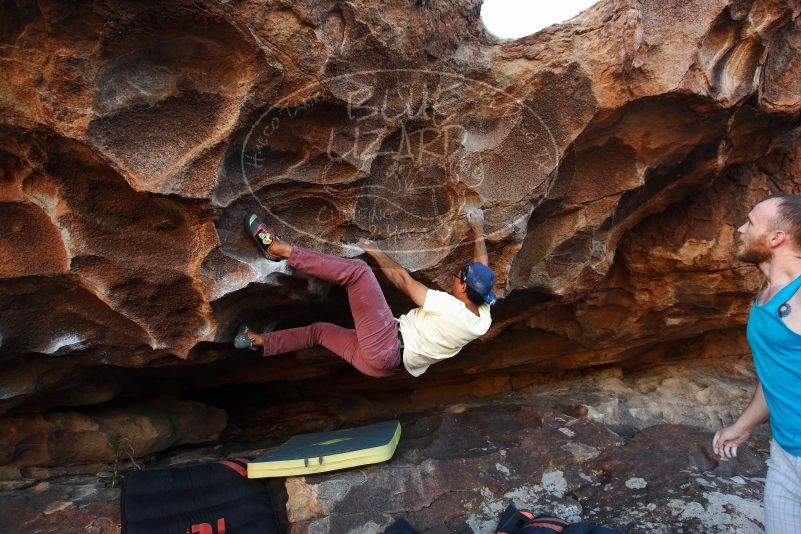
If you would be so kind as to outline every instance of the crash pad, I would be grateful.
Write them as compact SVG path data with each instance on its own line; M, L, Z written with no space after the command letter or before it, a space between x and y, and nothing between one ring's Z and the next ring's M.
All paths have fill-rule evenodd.
M382 462L392 458L399 441L401 432L401 426L397 419L354 428L300 435L291 438L275 450L250 462L247 468L249 478L276 477L311 474Z

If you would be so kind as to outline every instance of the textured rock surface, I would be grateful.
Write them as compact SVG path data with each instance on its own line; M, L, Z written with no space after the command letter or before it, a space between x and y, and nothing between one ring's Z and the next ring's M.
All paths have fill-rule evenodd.
M81 413L69 411L13 416L2 419L6 431L0 439L0 479L19 478L27 467L51 467L111 462L121 459L131 459L176 446L215 440L226 426L227 418L223 410L192 402L182 402L168 399L99 409Z
M767 428L760 428L734 461L721 461L711 456L709 426L731 421L748 401L754 377L746 359L714 359L631 372L611 368L554 384L526 388L489 400L450 404L445 409L403 416L402 438L394 458L389 463L315 476L287 478L283 497L291 532L378 533L396 517L403 516L423 533L493 533L499 513L509 504L615 525L631 533L695 532L753 534L762 531L761 495L766 468ZM29 534L63 531L64 525L74 525L89 532L116 533L120 530L119 487L112 484L123 470L138 467L125 457L111 465L61 469L45 482L33 482L15 491L0 491L0 532ZM148 458L137 466L155 467L194 461L214 461L228 457L256 457L267 449L232 443Z
M767 433L762 429L735 461L722 461L711 455L709 426L731 418L744 407L753 378L740 360L677 366L626 375L609 371L562 383L526 389L494 401L452 405L442 413L406 423L396 456L388 463L347 472L290 478L286 482L288 497L287 510L293 532L377 533L401 515L421 532L495 532L498 516L509 503L538 512L553 512L571 521L591 520L633 533L711 532L728 533L761 533L763 517L761 499L766 469Z
M262 411L261 428L281 428L275 435L321 426L326 392L347 391L365 399L388 387L381 410L403 411L441 402L445 391L464 399L511 390L537 381L538 373L572 371L613 363L634 366L670 359L743 354L741 327L758 278L754 270L732 261L735 229L753 203L772 191L799 192L799 5L789 0L604 0L577 18L524 39L497 42L479 23L479 0L384 2L133 2L111 0L77 3L23 1L3 4L0 46L0 223L0 408L4 428L48 432L67 409L90 421L95 409L115 413L122 427L130 416L127 397L215 398L207 390L261 382L264 394L305 401L309 390L324 393L283 413ZM326 252L353 254L345 244L370 234L430 287L447 288L454 268L470 256L463 209L466 204L480 205L486 212L490 256L503 300L495 307L493 328L484 340L416 382L401 378L375 385L321 350L259 363L228 348L233 331L247 317L279 318L283 327L321 320L348 322L343 292L302 276L293 277L285 263L262 260L241 230L241 216L248 208L269 215L285 238ZM166 433L194 421L195 409L177 403ZM52 462L106 461L101 446L85 457L53 452ZM155 448L211 438L214 431L153 442ZM398 314L409 310L409 300L389 291L389 301ZM33 446L18 457L39 454Z
M464 532L495 533L499 515L511 503L538 513L554 513L570 521L588 520L634 533L706 532L725 533L762 533L763 512L760 501L765 475L765 441L761 451L746 450L736 463L721 463L709 457L709 433L684 425L658 425L638 433L625 443L600 424L581 424L557 414L543 414L542 430L519 429L528 422L519 411L493 407L490 414L470 411L460 417L443 416L442 420L421 422L437 427L425 436L431 443L415 448L402 448L398 457L386 466L335 476L287 480L290 519L296 519L291 532L356 532L379 533L397 517L404 517L421 532L432 533ZM478 432L467 423L479 424L494 430ZM513 433L514 439L501 438L494 431ZM410 431L422 431L418 425ZM572 433L569 439L562 432Z
M55 534L67 530L77 532L85 532L89 534L117 534L121 531L119 502L120 492L118 488L107 488L90 477L73 476L63 478L53 482L42 482L32 487L12 493L0 494L0 506L3 512L0 522L4 532L17 533Z

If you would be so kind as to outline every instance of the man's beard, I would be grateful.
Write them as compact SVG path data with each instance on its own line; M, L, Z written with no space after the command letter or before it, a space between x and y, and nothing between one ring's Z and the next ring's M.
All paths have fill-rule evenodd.
M753 264L760 264L770 260L772 256L772 252L765 242L767 236L766 234L754 240L750 243L741 240L742 248L737 254L737 258L743 262Z

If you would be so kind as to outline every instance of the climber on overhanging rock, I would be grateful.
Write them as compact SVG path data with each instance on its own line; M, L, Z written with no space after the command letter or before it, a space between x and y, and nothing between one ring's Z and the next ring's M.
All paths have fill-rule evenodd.
M713 438L713 451L723 458L735 458L739 446L744 444L755 427L769 420L772 436L769 466L764 489L765 533L801 533L801 421L801 309L801 195L780 194L770 197L757 204L748 215L746 221L738 230L739 236L737 254L738 260L756 265L765 276L765 284L752 303L747 328L747 340L752 353L757 377L752 400L735 423L718 431Z
M257 333L242 324L233 343L238 348L262 348L265 357L322 345L347 361L364 374L375 377L387 377L404 368L415 377L422 375L431 364L454 356L468 343L486 333L491 325L490 307L497 300L492 290L496 277L488 266L488 259L484 238L484 216L480 209L468 208L466 215L475 243L473 261L464 265L454 277L451 293L430 289L412 278L409 272L382 252L372 240L360 239L358 245L373 258L393 285L409 296L418 307L396 319L388 305L376 278L368 264L362 260L337 257L293 246L282 240L254 214L246 213L245 226L268 257L288 259L289 265L314 276L344 286L347 291L355 328L349 329L333 324L319 322L303 327Z

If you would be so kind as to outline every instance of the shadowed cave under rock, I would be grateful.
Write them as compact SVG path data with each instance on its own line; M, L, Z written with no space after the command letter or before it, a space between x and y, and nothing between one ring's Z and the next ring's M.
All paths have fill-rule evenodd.
M736 230L754 203L774 192L801 193L801 82L799 5L788 0L603 0L576 18L519 40L497 40L480 23L480 0L384 2L84 2L2 1L0 103L0 291L0 525L4 532L50 532L68 523L93 533L120 531L118 474L123 469L256 454L295 434L399 417L405 434L392 462L360 470L276 482L291 532L379 532L399 514L426 532L486 532L508 502L595 520L632 532L758 532L768 430L763 428L737 463L715 460L708 445L713 429L733 420L748 400L754 378L743 330L760 275L734 258ZM271 219L282 238L316 250L355 258L358 238L372 237L427 287L448 290L452 275L473 253L463 210L476 205L485 211L488 253L497 278L491 331L418 379L402 375L380 380L365 377L322 348L265 359L230 345L241 322L285 328L323 321L352 327L345 291L263 258L242 229L242 215L249 209ZM389 304L397 317L413 306L379 274Z

